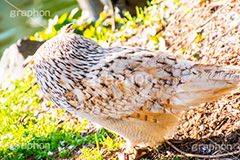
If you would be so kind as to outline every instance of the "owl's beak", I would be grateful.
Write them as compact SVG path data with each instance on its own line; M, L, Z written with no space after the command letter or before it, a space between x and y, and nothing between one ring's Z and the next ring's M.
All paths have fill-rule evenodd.
M34 63L34 57L32 56L28 56L26 60L24 62L22 66L24 69L27 65L29 67L33 67L32 66Z

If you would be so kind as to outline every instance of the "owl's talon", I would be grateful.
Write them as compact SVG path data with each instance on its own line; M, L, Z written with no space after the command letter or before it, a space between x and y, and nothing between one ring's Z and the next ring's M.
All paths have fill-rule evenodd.
M142 158L146 158L146 156L150 153L151 149L150 147L146 147L142 148L136 149L136 153L137 151L136 155L135 160L138 160Z

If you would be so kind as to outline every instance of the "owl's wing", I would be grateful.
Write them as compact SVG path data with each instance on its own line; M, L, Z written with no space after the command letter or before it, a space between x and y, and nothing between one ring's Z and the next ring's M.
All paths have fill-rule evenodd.
M232 90L238 87L240 76L240 71L239 67L222 67L201 65L187 60L178 60L172 55L167 53L153 52L145 50L128 50L130 49L108 55L99 65L94 67L83 83L86 88L86 93L92 95L84 102L86 106L91 106L91 111L98 110L98 113L110 117L119 118L131 116L136 117L143 120L150 117L144 116L147 115L153 117L152 121L155 121L155 117L160 114L168 112L173 113L178 113L187 109L191 106L195 106L201 103L211 101Z

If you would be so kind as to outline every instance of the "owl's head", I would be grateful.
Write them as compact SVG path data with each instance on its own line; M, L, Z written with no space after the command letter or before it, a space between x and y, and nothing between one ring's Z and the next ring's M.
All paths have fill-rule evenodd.
M67 59L79 59L88 61L88 59L95 56L100 56L98 55L102 53L102 47L100 46L94 41L90 39L84 37L75 33L73 33L74 29L75 28L72 28L72 23L65 26L61 29L61 33L42 44L33 56L28 57L25 61L23 65L23 67L30 66L28 67L33 67L36 63L49 60L56 59L64 60Z

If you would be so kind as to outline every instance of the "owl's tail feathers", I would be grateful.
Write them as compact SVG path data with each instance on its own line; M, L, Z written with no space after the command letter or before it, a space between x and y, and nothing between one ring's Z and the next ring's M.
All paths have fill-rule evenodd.
M201 103L212 101L222 96L239 87L240 85L240 67L236 66L224 67L216 66L194 65L194 66L191 70L196 74L187 75L183 77L183 79L184 83L179 85L178 86L175 95L171 97L171 102L173 106L180 107L180 106L187 109L190 106L195 106L200 104Z

